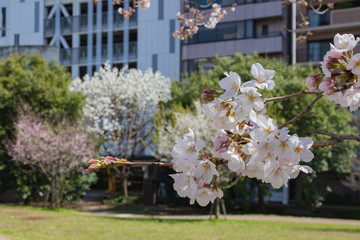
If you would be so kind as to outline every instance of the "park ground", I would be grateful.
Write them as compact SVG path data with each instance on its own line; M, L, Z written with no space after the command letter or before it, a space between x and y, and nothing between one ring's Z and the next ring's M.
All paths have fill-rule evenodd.
M356 240L360 239L360 221L350 220L292 217L285 217L270 215L229 215L227 219L209 220L208 216L200 215L175 215L137 214L113 212L105 209L96 211L83 211L64 209L53 211L32 207L21 207L0 205L0 240L37 239L118 239L125 240L169 239L173 240L182 239L210 240L241 239L251 240L274 239L278 240L287 239L295 240L300 239L337 239Z

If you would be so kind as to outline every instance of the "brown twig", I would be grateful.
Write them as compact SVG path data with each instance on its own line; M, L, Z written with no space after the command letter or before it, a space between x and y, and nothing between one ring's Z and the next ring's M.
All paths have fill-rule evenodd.
M295 122L297 120L305 115L310 111L311 111L316 102L324 95L322 95L321 94L317 96L310 105L307 106L304 111L298 114L293 118L287 122L286 122L279 127L279 129L280 129L287 126L288 125Z
M310 131L311 134L316 134L325 135L330 137L333 138L327 141L323 142L317 141L319 142L314 142L313 147L322 147L331 146L339 143L346 140L352 140L360 142L360 136L355 135L351 134L347 135L342 135L331 133L327 133L319 131Z
M136 166L153 166L168 167L172 167L173 165L172 163L156 162L120 162L118 163L114 163L108 166L111 166L109 167L118 166L129 166L127 167Z
M302 91L295 93L284 96L268 98L263 99L264 103L268 103L267 102L280 100L280 101L288 99L294 97L302 95L311 94L319 95L323 93L322 91L316 91L302 90Z

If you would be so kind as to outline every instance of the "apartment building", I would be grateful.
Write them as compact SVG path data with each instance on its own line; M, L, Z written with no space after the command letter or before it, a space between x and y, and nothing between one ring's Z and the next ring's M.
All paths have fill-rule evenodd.
M232 56L236 53L249 54L256 52L264 56L274 57L286 60L287 50L287 32L282 28L287 24L288 13L287 8L282 8L282 0L216 0L217 3L227 10L227 14L214 29L207 29L202 26L194 37L183 42L181 58L182 64L182 71L190 72L196 70L200 65L206 70L212 68L212 58L217 55L220 56ZM235 1L237 5L234 12L228 10Z
M309 62L317 63L323 59L323 57L330 48L329 43L333 42L334 36L338 33L342 34L346 33L350 33L356 36L360 37L360 1L356 0L349 0L347 1L341 0L331 1L335 3L334 8L323 14L318 14L309 8L305 12L309 17L309 30L314 34L308 37L306 41L297 44L296 61L299 64L306 64ZM358 45L354 52L360 52L360 46ZM300 34L300 30L298 30L298 34Z
M140 9L128 20L118 13L118 5L113 5L113 0L99 0L96 5L90 0L0 0L1 16L1 28L0 47L25 46L29 47L56 46L58 50L58 61L70 70L73 78L87 74L91 74L107 61L113 66L120 67L127 65L131 68L139 68L143 70L150 68L161 71L164 75L173 79L179 77L180 53L180 41L169 36L177 28L175 13L179 11L179 4L175 1L167 1L163 0L153 1L151 8L144 10ZM129 4L129 0L125 0L125 7Z

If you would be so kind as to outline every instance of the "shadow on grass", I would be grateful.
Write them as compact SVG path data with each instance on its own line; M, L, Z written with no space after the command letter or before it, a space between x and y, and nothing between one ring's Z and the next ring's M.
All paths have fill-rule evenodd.
M329 232L327 233L336 232L343 232L352 233L356 233L360 234L360 226L349 226L349 228L336 226L332 225L329 225L329 227L322 226L320 227L316 227L316 225L314 225L310 227L298 227L297 226L296 231L301 231L301 230L305 231L320 232Z
M159 218L153 217L155 218L123 218L107 216L97 216L100 218L116 220L120 221L139 222L155 222L171 224L182 223L191 223L210 222L228 222L233 220L214 219L162 219L161 217Z
M123 204L119 204L111 206L105 209L98 209L88 210L87 212L99 213L104 211L109 212L116 214L136 214L157 215L174 215L178 216L185 215L208 215L210 209L206 209L189 206L183 207L172 208L165 205L147 206L141 204L131 203L127 203Z

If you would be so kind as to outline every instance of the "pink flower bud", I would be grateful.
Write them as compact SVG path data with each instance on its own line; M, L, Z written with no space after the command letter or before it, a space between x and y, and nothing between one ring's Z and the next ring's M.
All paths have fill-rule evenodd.
M309 76L306 81L306 86L312 91L316 90L317 89L319 85L322 80L322 78L323 74L317 74L315 75Z
M91 164L99 162L99 160L95 159L90 159L89 161L88 159L88 164L91 165Z
M214 98L219 96L219 94L216 90L208 89L208 88L203 90L201 95L202 101L202 103L208 103L213 101L214 99Z

